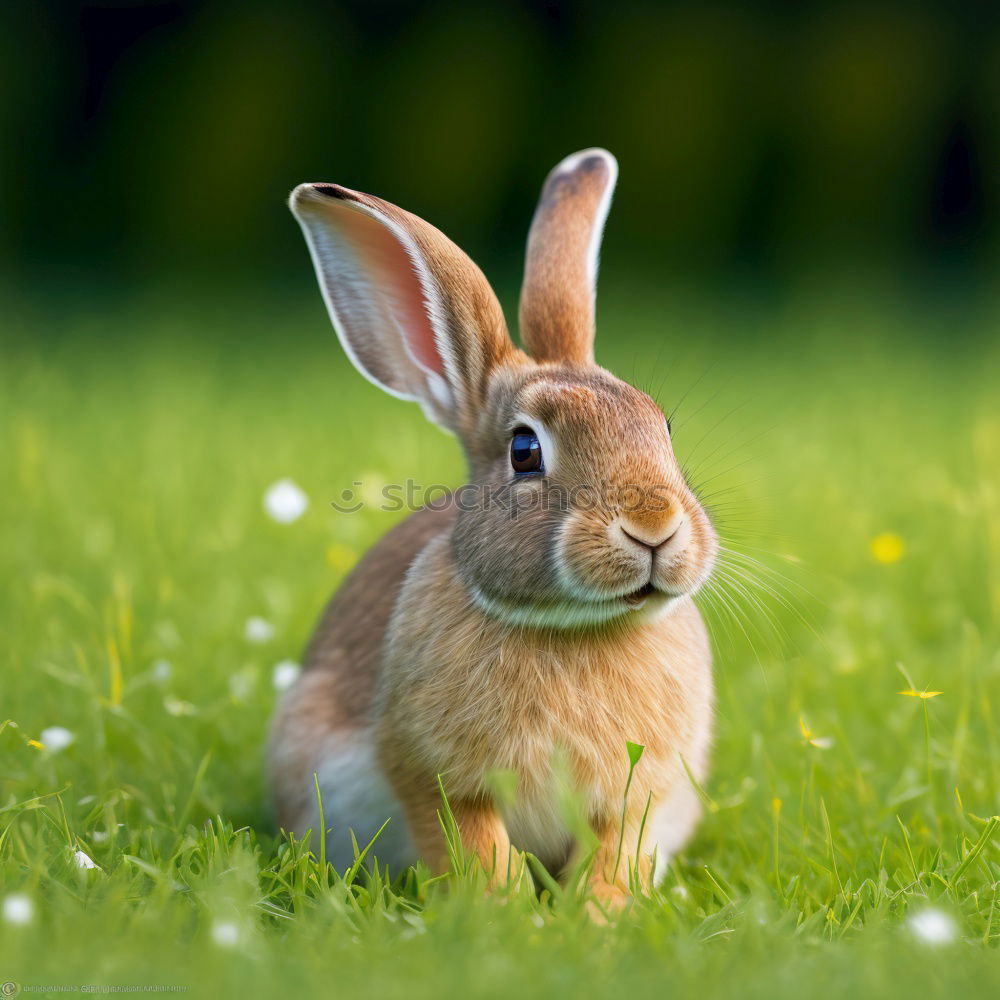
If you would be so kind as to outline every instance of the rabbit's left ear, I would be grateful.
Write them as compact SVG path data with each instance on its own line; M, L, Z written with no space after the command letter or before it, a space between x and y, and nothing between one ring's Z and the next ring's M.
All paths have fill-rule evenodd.
M428 223L380 199L332 184L301 184L291 194L290 207L303 229L333 325L351 361L365 377L396 397L419 401L428 417L445 428L467 437L481 408L489 372L518 353L510 340L499 303L481 271L459 248Z
M519 313L520 340L535 360L588 364L594 361L595 307L598 258L602 235L618 173L617 161L607 150L592 147L565 158L547 175L529 233Z

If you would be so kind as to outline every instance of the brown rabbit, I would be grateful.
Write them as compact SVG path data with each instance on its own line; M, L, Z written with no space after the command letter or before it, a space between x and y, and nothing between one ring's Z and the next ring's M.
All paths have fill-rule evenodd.
M314 774L319 778L331 860L344 867L353 859L349 830L363 843L391 818L374 851L396 869L419 858L440 868L446 855L438 815L441 777L467 851L475 852L495 880L508 876L517 849L534 852L554 873L565 869L576 848L557 803L557 780L567 771L600 843L590 881L599 900L623 901L628 864L658 875L693 830L700 807L685 766L700 780L705 775L712 723L711 659L705 629L692 597L711 572L718 547L713 528L675 461L667 420L651 398L594 364L595 284L599 243L617 174L616 160L604 150L590 149L568 157L550 173L530 231L519 319L524 352L511 342L498 301L478 267L431 225L380 199L331 184L302 184L291 195L291 208L303 229L331 318L345 350L363 375L393 395L418 402L432 420L458 435L467 456L470 482L441 509L421 509L393 530L359 563L329 605L310 644L303 674L281 703L271 732L270 769L279 823L296 832L319 826ZM618 861L623 793L628 771L627 740L646 747L632 782ZM515 772L519 783L512 802L492 795L494 772ZM651 803L641 845L638 834L647 800Z

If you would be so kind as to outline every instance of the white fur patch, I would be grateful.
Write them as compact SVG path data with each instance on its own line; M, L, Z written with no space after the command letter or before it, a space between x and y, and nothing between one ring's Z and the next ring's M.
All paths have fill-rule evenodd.
M353 829L360 850L364 848L388 818L389 823L369 852L368 861L375 855L382 866L387 863L393 876L416 860L416 853L411 841L402 811L377 763L373 736L366 732L347 738L341 735L331 736L324 743L316 771L322 800L323 817L327 832L327 856L338 872L348 868L355 860L350 834ZM309 828L319 832L319 807L313 787L309 799L310 805L301 823L301 832Z
M554 790L553 794L526 802L518 802L510 809L502 810L503 816L512 845L522 851L528 851L543 861L551 864L569 856L572 845L572 837L559 811Z
M701 806L696 791L686 779L667 799L653 809L648 819L643 841L644 852L655 857L654 882L659 883L664 878L672 858L688 841L701 815Z
M621 599L599 601L575 601L569 600L542 606L527 604L515 604L490 597L477 587L471 587L470 594L476 605L491 616L514 625L565 628L602 623L638 610ZM679 598L672 598L665 602L663 610L673 606Z

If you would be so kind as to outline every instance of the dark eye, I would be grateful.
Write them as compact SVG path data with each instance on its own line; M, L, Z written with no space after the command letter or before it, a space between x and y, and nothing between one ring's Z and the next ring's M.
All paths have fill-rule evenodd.
M542 453L537 435L527 427L520 427L515 430L511 440L510 455L511 466L517 475L528 474L543 471Z

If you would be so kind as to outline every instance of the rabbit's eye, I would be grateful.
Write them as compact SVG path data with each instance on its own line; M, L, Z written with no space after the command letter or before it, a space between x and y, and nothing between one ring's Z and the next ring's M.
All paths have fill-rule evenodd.
M541 472L543 467L541 447L537 435L527 427L520 427L515 430L511 441L510 452L511 465L516 474L520 475Z

